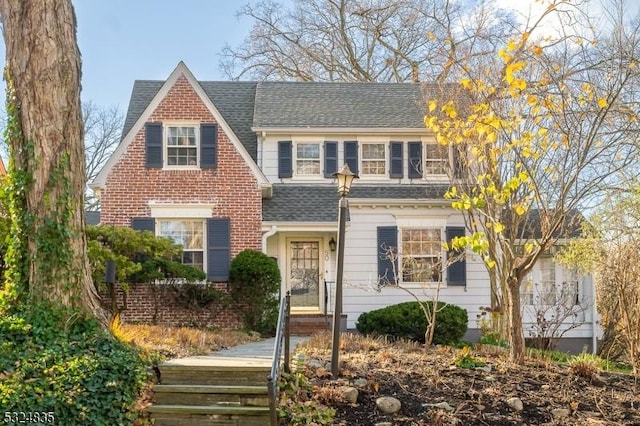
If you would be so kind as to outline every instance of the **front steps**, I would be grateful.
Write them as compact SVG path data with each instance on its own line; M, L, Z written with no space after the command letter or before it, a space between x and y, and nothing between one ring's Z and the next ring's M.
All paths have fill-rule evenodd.
M271 367L271 358L229 358L213 356L202 356L172 360L159 365L160 375L159 385L154 386L155 402L148 409L157 426L264 426L270 424L270 419L267 380Z
M310 314L292 313L290 319L290 331L292 335L305 336L312 335L319 332L325 331L329 331L333 329L333 314L324 315L326 314ZM342 314L342 331L346 330L347 314Z

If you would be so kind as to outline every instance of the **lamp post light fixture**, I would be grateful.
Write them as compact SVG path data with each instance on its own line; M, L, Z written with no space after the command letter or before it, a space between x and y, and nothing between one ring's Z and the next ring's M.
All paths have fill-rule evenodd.
M358 178L358 175L352 172L346 163L341 169L332 175L337 179L338 187L338 192L340 196L339 205L339 219L338 238L335 297L332 339L331 372L334 379L337 379L339 374L339 354L342 306L342 292L344 261L345 231L348 206L346 197L350 191L351 185L354 179Z

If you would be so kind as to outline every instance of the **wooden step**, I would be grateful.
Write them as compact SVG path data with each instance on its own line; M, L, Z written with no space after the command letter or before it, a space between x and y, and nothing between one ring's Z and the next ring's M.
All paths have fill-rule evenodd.
M268 391L266 386L227 386L202 385L157 385L153 388L155 396L155 403L161 405L179 405L202 406L212 405L243 406L253 407L258 406L265 407L269 407Z
M159 426L265 426L270 424L269 407L243 407L211 406L165 405L154 405L146 409L151 413L154 420L154 425Z
M230 385L241 386L266 385L271 366L271 359L245 358L231 358L204 356L202 357L192 357L173 360L163 363L158 366L160 373L160 385Z

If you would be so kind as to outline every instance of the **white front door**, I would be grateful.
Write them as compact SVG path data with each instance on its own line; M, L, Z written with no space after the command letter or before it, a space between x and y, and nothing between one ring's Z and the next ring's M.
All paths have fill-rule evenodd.
M292 239L288 241L288 275L287 280L288 288L291 292L291 305L292 309L305 310L320 310L321 306L320 302L323 291L321 284L322 274L320 249L322 244L320 239L307 238L303 239Z

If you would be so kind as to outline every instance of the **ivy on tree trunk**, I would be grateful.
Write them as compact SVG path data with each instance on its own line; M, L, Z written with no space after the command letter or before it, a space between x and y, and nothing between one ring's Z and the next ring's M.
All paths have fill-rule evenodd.
M21 0L0 0L0 11L6 48L7 107L9 122L6 136L10 151L8 200L10 213L13 222L11 235L12 241L7 260L9 270L8 283L17 296L33 303L44 302L81 309L105 320L91 277L87 255L83 204L83 195L85 184L83 130L80 101L80 82L81 68L80 55L76 40L76 21L71 0L42 0L35 2L25 2Z

